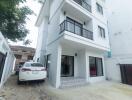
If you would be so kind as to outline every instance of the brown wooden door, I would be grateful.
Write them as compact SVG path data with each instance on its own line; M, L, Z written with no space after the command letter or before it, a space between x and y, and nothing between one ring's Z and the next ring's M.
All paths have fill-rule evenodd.
M120 65L121 72L122 82L122 83L132 85L132 64L124 64Z

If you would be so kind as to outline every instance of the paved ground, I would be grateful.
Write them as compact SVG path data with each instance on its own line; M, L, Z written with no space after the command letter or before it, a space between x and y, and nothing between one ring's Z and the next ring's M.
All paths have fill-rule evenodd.
M132 100L132 86L125 85L117 83L105 82L102 83L89 85L77 88L67 89L59 90L51 88L49 88L48 86L47 91L45 87L45 89L51 96L54 96L58 98L58 100Z
M5 98L1 100L50 100L52 99L46 94L45 90L42 90L41 87L42 85L43 87L44 83L34 83L19 85L17 85L17 78L16 76L12 76L7 82L3 88L0 92L0 99L0 100L2 99L1 98Z
M132 100L132 86L125 85L117 83L105 82L84 86L77 88L61 89L57 89L53 88L45 83L37 84L37 83L18 86L16 83L16 76L15 78L14 76L9 79L4 88L0 93L0 96L5 98L5 100ZM1 97L0 99L1 100Z

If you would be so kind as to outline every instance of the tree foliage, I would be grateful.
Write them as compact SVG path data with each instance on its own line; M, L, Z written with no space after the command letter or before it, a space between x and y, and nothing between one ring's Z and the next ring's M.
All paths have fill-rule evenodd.
M26 0L0 0L0 30L6 39L7 38L11 40L11 41L15 41L22 40L26 37L29 32L27 28L26 30L25 23L26 25L26 19L29 17L27 16L33 14L33 11L29 8L26 6L19 7L21 6L19 5L26 2Z
M24 41L23 40L23 45L25 45L26 46L31 44L32 42L28 39Z

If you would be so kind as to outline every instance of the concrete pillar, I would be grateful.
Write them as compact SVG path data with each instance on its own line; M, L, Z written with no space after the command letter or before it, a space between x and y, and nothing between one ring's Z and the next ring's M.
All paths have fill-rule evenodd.
M59 88L61 84L60 80L61 82L61 61L62 49L61 45L58 45L58 49L57 58L57 67L56 71L57 69L56 74L56 88Z
M89 56L87 56L87 51L86 54L86 82L89 82L90 75L90 71L88 70L90 70L89 65Z

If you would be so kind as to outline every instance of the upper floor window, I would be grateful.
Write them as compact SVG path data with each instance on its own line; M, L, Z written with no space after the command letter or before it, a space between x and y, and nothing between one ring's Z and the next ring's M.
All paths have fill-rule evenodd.
M96 3L98 12L103 15L103 8L100 4Z
M21 59L22 57L22 55L16 54L15 55L16 59Z
M105 38L105 29L100 26L98 26L99 33L102 38Z
M33 56L30 56L29 54L28 59L29 60L33 60Z

